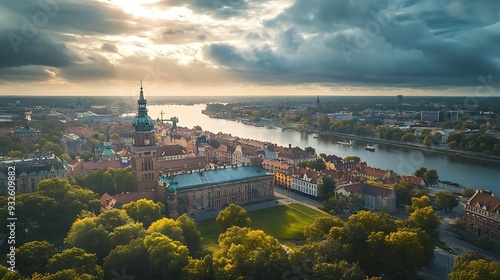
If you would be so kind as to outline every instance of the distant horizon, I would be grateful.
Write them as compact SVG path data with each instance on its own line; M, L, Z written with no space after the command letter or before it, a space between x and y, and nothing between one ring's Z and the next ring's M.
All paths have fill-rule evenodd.
M418 1L396 0L367 1L359 0L271 0L263 1L235 0L194 1L166 0L96 0L92 1L48 0L44 1L2 1L0 7L5 20L0 28L0 95L50 96L135 96L139 88L139 79L144 81L147 95L157 96L159 91L180 96L242 96L293 95L388 96L399 94L425 96L499 96L500 54L497 50L500 26L500 1Z

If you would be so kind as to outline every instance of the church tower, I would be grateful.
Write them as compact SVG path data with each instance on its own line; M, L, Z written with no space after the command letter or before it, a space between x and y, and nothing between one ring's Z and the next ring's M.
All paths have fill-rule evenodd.
M138 110L137 114L134 118L132 125L134 129L133 145L131 149L132 156L131 161L132 172L139 190L156 189L158 182L158 173L156 153L155 132L154 123L147 113L148 111L146 107L147 102L144 96L141 80L140 96L137 102L138 104Z

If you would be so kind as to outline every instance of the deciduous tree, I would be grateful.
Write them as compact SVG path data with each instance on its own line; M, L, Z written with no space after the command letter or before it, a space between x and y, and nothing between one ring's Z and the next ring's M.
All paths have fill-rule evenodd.
M277 239L271 236L267 235L261 230L252 230L248 228L232 227L219 236L220 254L214 256L215 279L239 279L244 277L251 279L281 279L283 271L285 271L288 260L287 254Z
M231 204L223 210L219 212L218 216L216 217L216 221L221 227L224 232L229 228L233 226L244 227L250 227L251 221L247 214L246 210L240 206L233 204Z
M49 261L47 268L50 273L54 273L68 269L72 269L79 274L86 274L90 275L95 276L95 279L103 279L103 272L101 267L97 263L97 258L95 254L91 254L82 249L78 248L71 248L59 253L55 254Z
M55 253L53 245L46 241L31 241L24 244L17 249L16 250L16 269L24 275L27 276L34 274L35 272L42 273L46 272L46 267L49 261Z
M450 210L457 206L458 206L458 200L454 194L448 191L440 191L435 194L435 201L438 206L445 210L445 211Z
M122 207L133 220L137 222L141 222L145 228L149 227L153 222L158 220L163 216L161 213L164 206L161 202L156 203L151 200L143 199L138 199L140 200L130 202L126 204Z

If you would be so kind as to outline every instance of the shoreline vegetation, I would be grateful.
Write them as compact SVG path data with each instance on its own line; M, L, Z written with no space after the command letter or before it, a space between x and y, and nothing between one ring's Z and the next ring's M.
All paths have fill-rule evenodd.
M259 127L265 127L269 129L275 128L279 128L298 131L299 132L305 132L309 134L315 134L319 136L327 136L342 137L357 140L365 140L371 143L384 144L404 148L423 151L424 154L433 153L437 153L456 157L500 164L500 157L459 150L455 150L445 147L427 146L420 144L414 144L395 141L363 136L334 132L327 132L311 129L306 129L296 126L285 126L281 124L271 124L273 125L258 124L249 120L244 120L227 117L216 116L204 110L202 113L212 118L217 118L231 121L240 122L244 124Z

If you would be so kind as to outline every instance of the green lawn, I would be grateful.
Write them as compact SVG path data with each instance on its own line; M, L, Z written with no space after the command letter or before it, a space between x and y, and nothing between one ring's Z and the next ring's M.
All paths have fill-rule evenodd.
M328 215L303 205L294 203L294 204L272 207L250 212L248 214L251 220L251 229L260 229L276 238L283 240L304 240L303 231L304 227L312 223L316 217L327 216ZM216 243L221 230L213 218L199 222L197 226L204 238L203 245L208 245Z

